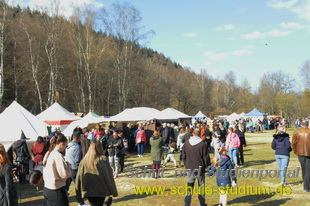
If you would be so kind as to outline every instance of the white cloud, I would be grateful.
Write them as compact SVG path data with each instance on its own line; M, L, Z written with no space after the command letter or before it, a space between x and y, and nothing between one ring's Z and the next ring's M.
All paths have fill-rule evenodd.
M198 35L195 33L185 33L181 35L183 35L183 36L191 38L195 37Z
M271 1L267 3L267 5L273 8L278 9L286 9L291 12L297 14L297 15L300 19L304 19L310 21L310 0L292 0L288 1L276 0L271 0Z
M220 26L215 29L218 31L226 31L233 30L234 29L234 25L232 24L228 24L226 25Z
M263 33L256 31L248 34L246 34L242 36L246 39L250 39L249 40L251 39L262 38L265 36Z
M207 51L203 53L203 55L208 57L208 59L214 61L218 61L225 58L227 54L228 53L217 53L213 51Z
M60 14L68 18L69 17L73 14L74 8L75 7L79 7L84 8L87 6L91 6L95 8L102 8L103 4L94 0L57 0L53 1L49 0L16 0L16 1L13 5L19 4L22 7L28 7L31 9L35 9L41 11L48 11L50 12L54 10L59 9L59 14Z
M298 23L294 22L288 22L286 23L280 23L279 26L280 27L284 29L294 29L296 30L305 28L306 27Z
M299 0L291 0L287 1L277 0L271 0L271 1L267 3L267 5L273 8L279 9L280 8L284 8L289 9L293 7L298 1Z
M268 32L268 35L272 37L281 37L290 35L292 32L293 31L283 31L276 29L274 30L272 30Z
M239 50L235 50L231 52L233 55L238 56L249 55L253 53L249 50L247 49L241 49Z

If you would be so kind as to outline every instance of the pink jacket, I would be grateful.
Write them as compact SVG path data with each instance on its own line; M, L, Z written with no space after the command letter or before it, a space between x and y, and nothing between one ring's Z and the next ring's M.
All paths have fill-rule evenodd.
M144 130L140 130L140 132L139 130L136 136L136 143L141 143L142 141L145 145L146 143L146 135Z
M240 147L240 140L237 134L233 133L230 133L227 135L226 142L225 146L228 151L228 148L236 148Z

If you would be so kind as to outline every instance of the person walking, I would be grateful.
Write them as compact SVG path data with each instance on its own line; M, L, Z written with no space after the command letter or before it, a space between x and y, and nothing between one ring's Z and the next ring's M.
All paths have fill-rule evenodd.
M108 201L104 204L108 206L111 205L112 199L113 198L108 196L118 197L118 194L115 182L113 176L113 172L105 155L102 146L102 144L97 140L92 141L88 150L85 156L80 163L77 174L76 179L76 183L75 187L77 195L88 199L91 206L103 206L106 197L109 197Z
M45 199L48 206L69 206L68 196L65 188L66 184L66 180L71 177L72 171L70 163L66 162L62 153L65 151L68 143L66 137L60 134L57 137L53 136L50 141L50 146L49 150L45 156L43 160L43 171L44 187L43 194Z
M188 176L187 185L188 189L187 194L185 198L185 206L189 206L191 203L192 195L194 187L195 180L197 179L200 190L204 190L205 180L205 169L211 165L207 146L203 140L199 137L200 133L199 129L197 127L193 132L193 136L191 136L189 140L184 143L182 157L184 162L185 168L191 170L191 172ZM201 206L206 206L205 199L205 194L201 192L198 196L199 202Z
M277 129L277 134L273 135L274 138L272 142L272 149L275 150L275 154L276 160L281 171L280 174L281 180L281 184L285 185L284 186L288 185L286 181L286 172L290 159L290 152L292 151L291 144L289 140L289 134L286 133L286 127L282 125L279 125Z
M293 135L292 142L292 148L294 152L298 157L302 170L302 175L304 186L304 191L306 192L310 192L310 130L308 127L308 122L304 121L301 124L301 128L295 131Z

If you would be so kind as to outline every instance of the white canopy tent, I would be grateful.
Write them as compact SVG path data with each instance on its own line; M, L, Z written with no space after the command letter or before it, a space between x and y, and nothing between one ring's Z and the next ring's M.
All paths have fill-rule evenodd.
M227 121L231 122L239 119L241 117L236 113L235 112L233 113L227 117Z
M196 114L196 115L192 117L192 123L195 123L196 120L207 120L211 119L209 118L204 114L200 111Z
M73 121L81 119L81 118L71 113L59 104L56 101L55 103L38 115L37 116L39 119L52 126L52 130L53 132L56 128L60 128L61 132L62 131Z
M192 117L173 108L168 108L163 110L162 110L158 116L156 116L156 119L161 120L172 120L187 119L191 119Z
M47 125L15 101L13 101L11 105L4 110L0 115L0 124L2 128L0 135L0 142L5 145L6 150L11 146L13 142L21 138L22 131L28 139L32 142L36 141L38 136L48 136Z
M114 116L110 117L110 122L135 122L143 120L148 120L156 118L160 113L160 111L156 109L148 107L136 107L132 108L128 108L118 114Z
M65 130L62 133L66 136L71 136L73 132L73 130L77 127L84 128L88 126L90 124L95 124L106 121L110 121L110 118L105 118L100 116L93 112L89 112L85 117L79 120L71 122L69 126L67 126Z

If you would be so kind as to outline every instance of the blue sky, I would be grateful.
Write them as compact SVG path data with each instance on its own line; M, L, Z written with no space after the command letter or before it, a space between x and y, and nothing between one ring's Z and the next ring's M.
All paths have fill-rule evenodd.
M142 24L148 30L153 29L156 33L150 40L147 46L161 53L184 66L192 68L197 73L202 69L206 69L209 74L215 78L222 77L230 70L234 71L239 84L245 77L249 80L253 90L257 89L262 73L281 70L290 74L299 81L298 70L305 60L310 59L310 0L236 0L232 1L222 0L131 0L127 1L140 10L143 19ZM126 1L100 0L67 0L60 2L67 8L66 15L70 14L70 1L80 5L91 3L97 7L108 7L113 3ZM22 0L24 5L33 5L49 0Z

